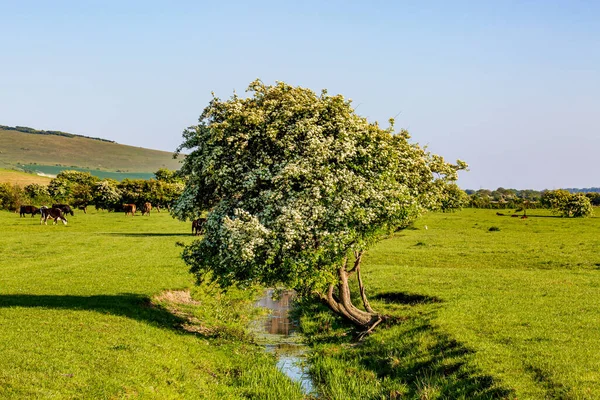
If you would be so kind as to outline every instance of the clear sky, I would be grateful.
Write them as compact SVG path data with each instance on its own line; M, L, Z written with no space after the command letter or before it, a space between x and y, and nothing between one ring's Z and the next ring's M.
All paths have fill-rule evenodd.
M360 114L383 124L396 115L397 127L407 128L416 142L428 145L430 150L452 160L460 158L470 163L471 171L461 174L460 186L464 188L547 188L600 186L600 2L594 1L287 1L0 1L0 124L59 130L110 139L125 144L172 151L180 144L182 129L194 124L213 92L227 99L235 89L240 94L255 77L272 84L277 80L351 98Z

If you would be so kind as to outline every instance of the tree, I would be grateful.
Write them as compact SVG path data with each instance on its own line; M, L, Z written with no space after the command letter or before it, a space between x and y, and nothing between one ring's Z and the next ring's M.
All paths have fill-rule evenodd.
M593 215L593 208L589 197L582 193L571 193L565 190L556 190L552 191L547 191L542 194L541 203L545 206L554 210L554 212L560 214L564 217L588 217Z
M24 188L25 193L32 199L45 198L49 196L48 190L47 186L40 184L34 183L33 183L26 185Z
M10 211L14 211L18 210L20 205L26 204L30 200L24 190L19 185L15 184L4 183L0 183L0 209L5 209Z
M443 212L451 212L462 209L464 207L469 204L470 197L457 185L453 183L445 185L442 191L440 198L441 203L440 207Z
M168 183L171 183L182 182L181 178L178 176L177 171L173 171L165 168L160 168L155 172L155 176L156 180Z
M225 101L215 97L204 110L197 125L184 131L184 143L177 149L191 151L182 163L181 174L188 179L183 193L172 209L172 214L182 220L195 219L203 212L208 211L205 237L184 248L183 257L200 282L211 278L223 286L260 284L268 286L282 285L296 289L302 295L315 294L333 310L367 332L382 321L382 316L370 307L360 272L362 258L368 247L390 232L409 225L425 210L438 206L446 184L456 179L458 170L467 167L461 160L455 166L409 142L409 133L404 131L394 134L392 119L390 129L383 129L356 114L349 102L340 95L330 96L325 90L319 96L310 90L281 83L271 87L255 80L249 87L250 98L233 97ZM349 278L356 276L364 310L352 303Z
M116 210L121 208L121 192L118 186L118 182L113 179L104 179L95 184L93 192L93 201L97 209Z
M88 204L92 189L100 179L88 172L84 172L71 170L66 170L60 172L55 178L51 180L48 186L48 193L57 201L73 203L78 203L79 205Z
M584 195L589 198L592 205L593 206L600 206L600 193L596 192L589 192Z

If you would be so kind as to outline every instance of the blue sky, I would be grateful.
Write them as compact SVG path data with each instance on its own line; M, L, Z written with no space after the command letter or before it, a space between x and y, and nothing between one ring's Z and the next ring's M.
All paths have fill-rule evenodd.
M136 2L90 1L19 2L0 0L0 124L59 130L111 139L124 144L172 151L180 144L182 130L195 122L214 91L221 99L243 91L255 77L271 84L278 80L352 98L360 114L383 123L396 114L397 126L409 129L414 140L451 160L460 158L470 163L471 171L461 174L460 185L464 188L547 188L600 186L599 152L600 143L600 3L591 1L485 1L477 2L327 1Z

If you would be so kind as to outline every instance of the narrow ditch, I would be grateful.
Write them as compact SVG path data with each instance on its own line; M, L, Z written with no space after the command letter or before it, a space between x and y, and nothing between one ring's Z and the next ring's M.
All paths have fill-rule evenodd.
M309 348L301 342L301 338L298 332L298 324L290 318L289 311L295 296L295 291L283 291L278 297L273 298L275 291L271 289L267 289L255 305L269 310L269 314L256 321L253 327L258 343L264 345L267 352L275 354L278 368L293 381L298 382L306 395L317 396L313 383L308 372L308 365L306 359Z

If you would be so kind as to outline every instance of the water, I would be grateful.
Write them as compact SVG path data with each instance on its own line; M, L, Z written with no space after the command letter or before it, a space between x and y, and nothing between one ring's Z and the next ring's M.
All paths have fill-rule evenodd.
M305 394L316 395L312 381L308 373L308 368L306 362L306 354L309 348L302 344L297 333L298 326L289 316L290 307L295 295L295 291L283 291L278 298L273 299L274 290L268 289L256 305L268 309L271 313L258 321L256 329L259 343L264 343L267 352L274 353L277 358L277 367L292 380L300 384Z

